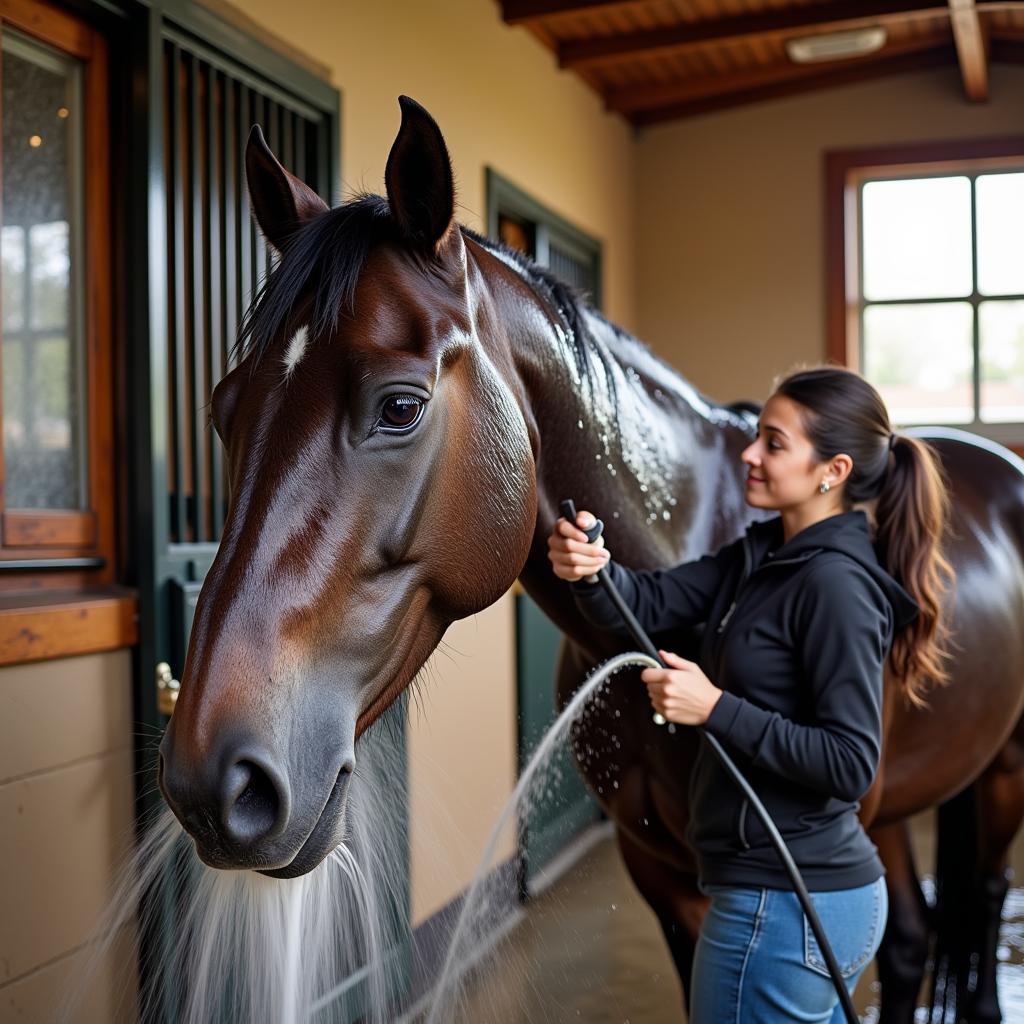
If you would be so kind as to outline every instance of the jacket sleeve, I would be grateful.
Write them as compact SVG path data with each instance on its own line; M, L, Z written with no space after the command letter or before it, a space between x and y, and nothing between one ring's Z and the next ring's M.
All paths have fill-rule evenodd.
M796 601L795 629L804 686L808 686L813 708L813 724L797 723L731 693L723 692L706 724L707 730L732 749L750 759L751 763L817 792L853 802L863 796L873 781L880 761L883 675L892 623L891 607L878 587L860 567L852 566L849 572L836 572L837 562L831 561L812 567Z
M741 556L741 540L720 549L715 555L707 555L667 570L635 571L610 560L606 568L625 602L645 631L655 633L698 624L706 620L715 597L723 585L733 559ZM625 627L617 610L599 584L580 581L570 585L578 607L586 619L595 627L615 632L625 632Z

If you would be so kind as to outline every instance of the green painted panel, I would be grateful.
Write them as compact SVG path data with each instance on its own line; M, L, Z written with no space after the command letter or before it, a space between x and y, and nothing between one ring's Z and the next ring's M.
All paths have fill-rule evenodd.
M528 596L516 596L518 704L519 708L519 762L521 771L556 716L555 693L555 676L562 635ZM599 818L599 807L584 785L567 748L563 747L553 758L541 790L544 795L525 821L520 823L521 854L527 891L541 869L555 857L579 831Z

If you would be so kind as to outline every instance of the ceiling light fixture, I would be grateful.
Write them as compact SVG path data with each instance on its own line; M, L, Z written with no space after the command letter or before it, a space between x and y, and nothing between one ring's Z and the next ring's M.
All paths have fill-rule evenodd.
M787 54L794 63L811 63L848 58L865 55L879 50L885 45L887 34L884 27L871 27L857 30L827 33L788 39L784 42Z

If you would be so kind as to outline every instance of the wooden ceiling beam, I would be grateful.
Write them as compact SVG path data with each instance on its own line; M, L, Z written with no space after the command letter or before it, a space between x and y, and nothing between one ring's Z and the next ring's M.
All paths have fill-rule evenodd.
M778 79L768 84L743 88L637 111L630 115L631 122L638 127L647 126L738 106L751 104L765 100L825 89L889 75L955 64L957 55L951 43L919 51L858 62L857 66L826 69L817 66L817 73L786 79Z
M611 6L625 7L643 2L645 0L502 0L502 14L504 22L511 25L527 23L562 14L578 14Z
M605 93L605 108L630 116L646 110L690 103L729 93L753 91L784 83L818 79L824 76L835 76L837 71L859 69L891 58L949 46L950 39L939 36L908 38L889 46L881 53L822 64L797 64L786 62L735 71L681 79L671 82L629 87Z
M902 22L950 14L948 0L831 0L816 5L771 10L754 14L712 19L656 29L591 38L564 41L557 48L560 67L575 70L595 69L618 62L682 52L703 46L757 36L799 32L820 33L893 22ZM1024 9L1024 0L977 0L974 6L981 13Z
M978 9L974 0L949 0L949 9L955 45L965 92L968 99L974 102L985 102L988 98L988 76L986 39L982 30Z
M776 9L754 14L693 22L672 27L597 38L565 41L558 48L559 63L563 68L580 69L686 50L747 37L787 33L832 31L895 20L901 21L947 14L949 9L945 0L832 0L818 5Z

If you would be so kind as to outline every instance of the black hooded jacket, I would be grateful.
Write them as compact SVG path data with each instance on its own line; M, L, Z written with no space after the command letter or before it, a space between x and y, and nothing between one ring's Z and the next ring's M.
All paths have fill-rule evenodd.
M610 561L607 570L642 626L650 633L667 633L705 623L698 662L709 679L724 691L704 727L727 748L781 830L810 890L835 890L867 884L884 874L877 852L857 819L858 801L871 785L880 761L883 669L895 631L913 621L919 609L907 592L879 566L863 511L837 514L811 525L784 543L781 517L751 525L743 537L714 554L664 571L636 572ZM703 741L690 781L691 821L687 835L698 855L702 883L790 888L788 879L760 821ZM578 605L589 622L602 629L625 631L619 615L600 586L582 582L571 586Z

